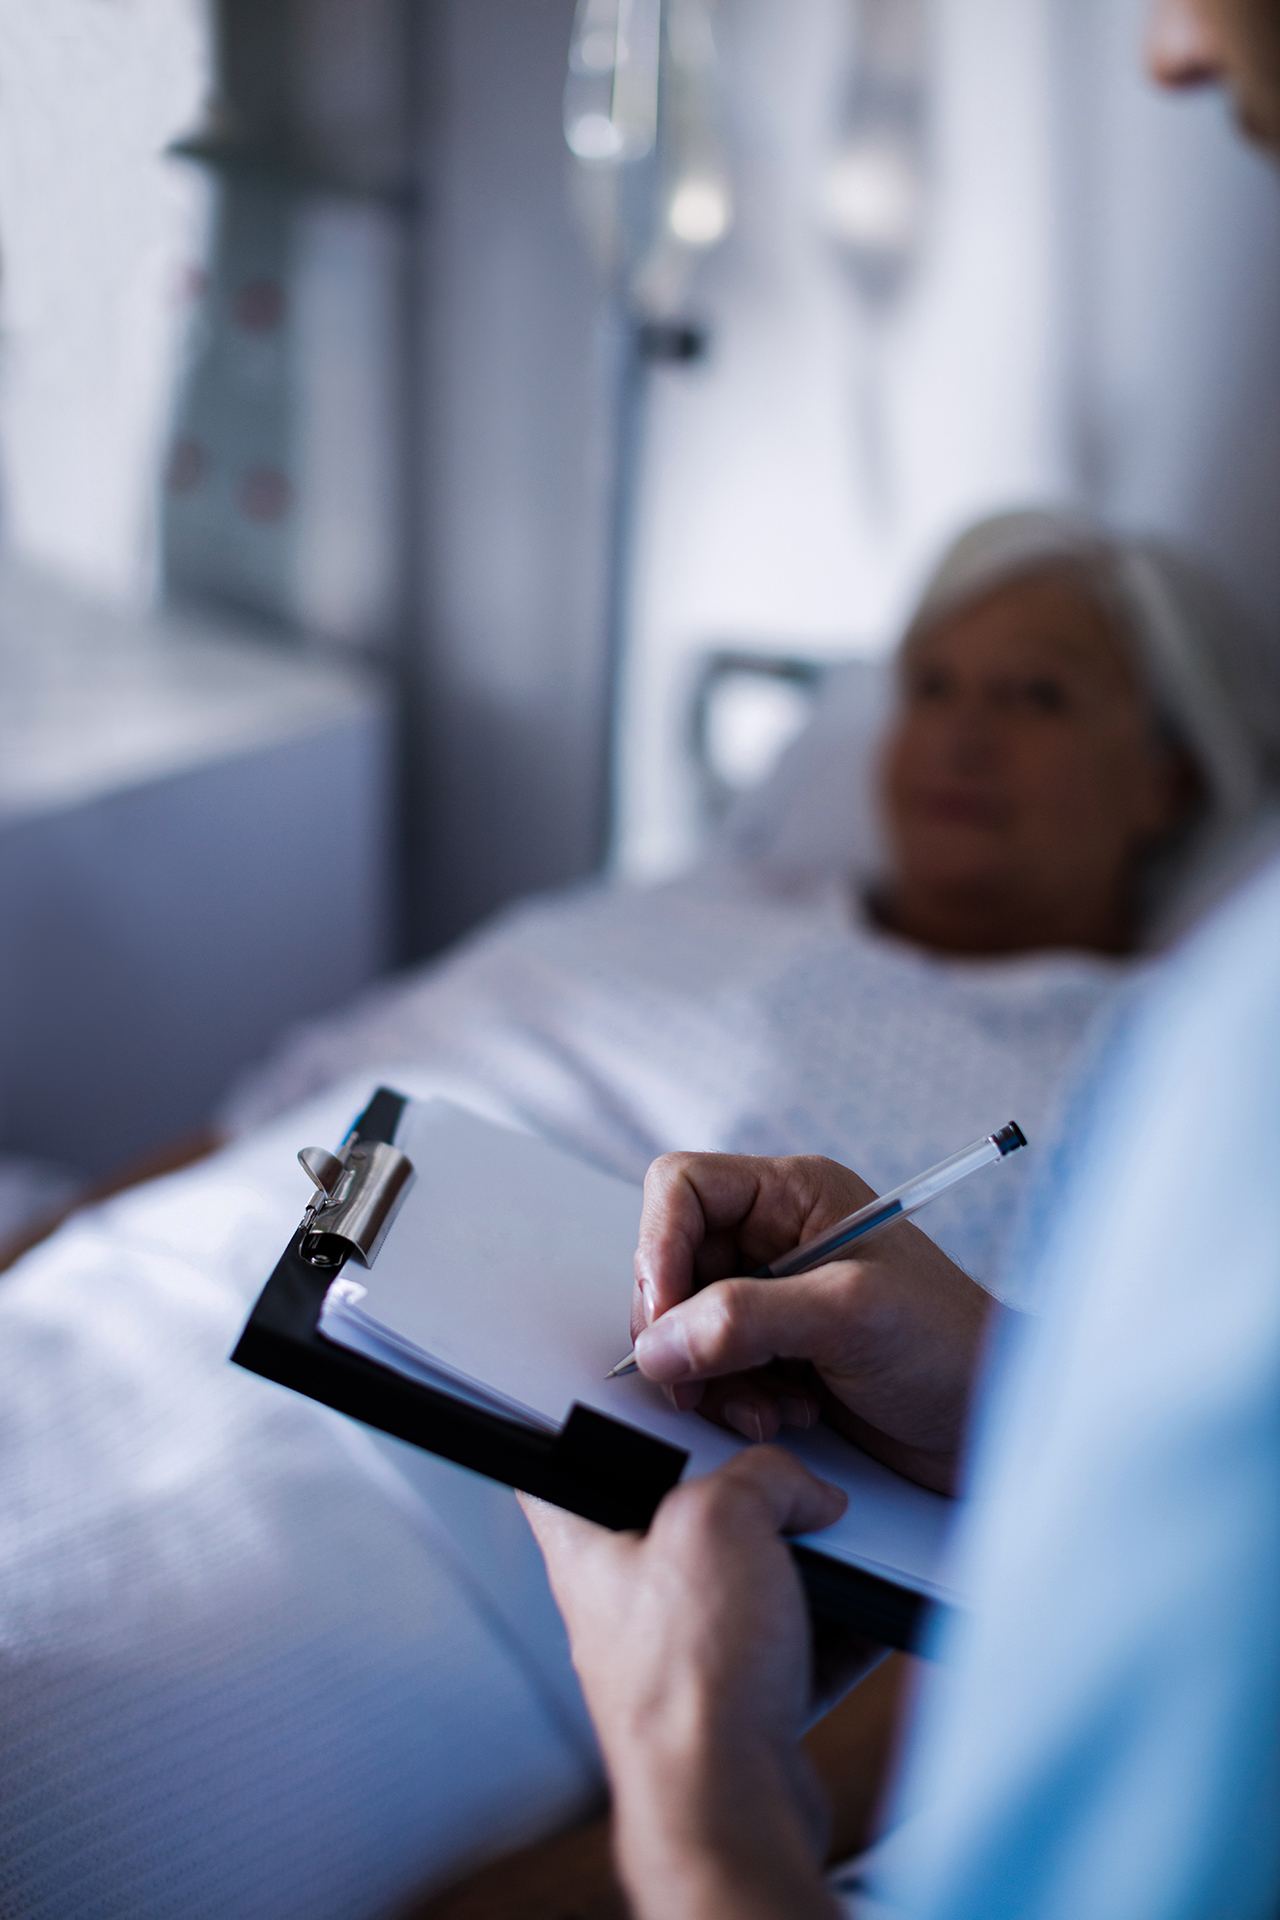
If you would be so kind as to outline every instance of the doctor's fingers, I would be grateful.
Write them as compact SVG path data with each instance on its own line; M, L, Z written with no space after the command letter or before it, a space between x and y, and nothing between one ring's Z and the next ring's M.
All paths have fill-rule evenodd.
M791 1279L765 1282L738 1278L719 1282L673 1308L641 1333L636 1342L636 1361L648 1379L675 1388L678 1405L698 1404L679 1391L681 1386L769 1366L773 1361L806 1360L817 1366L844 1369L859 1339L859 1301L865 1269L860 1262L833 1262Z
M769 1536L802 1533L828 1527L844 1512L848 1498L841 1489L819 1478L795 1456L780 1449L767 1447L741 1453L712 1473L684 1482L661 1503L645 1542L654 1555L674 1552L688 1556L708 1544L719 1554L754 1562L760 1541Z
M759 1194L761 1161L745 1156L681 1153L666 1154L654 1161L647 1172L635 1264L636 1295L633 1305L633 1330L638 1331L702 1285L733 1273L742 1266L735 1239L736 1229L750 1213Z
M610 1612L616 1588L627 1581L639 1540L636 1534L615 1532L520 1491L516 1496L544 1558L553 1595L562 1614L572 1628L574 1614L585 1608Z
M676 1384L665 1389L674 1404L683 1411L690 1401L703 1418L721 1425L754 1442L768 1442L777 1438L784 1428L803 1431L816 1426L822 1417L824 1398L822 1383L808 1363L786 1363L725 1376L691 1386Z
M677 1614L689 1626L691 1609L712 1604L712 1593L720 1581L731 1599L742 1592L742 1581L730 1578L731 1568L748 1569L758 1582L768 1542L779 1535L820 1529L837 1520L847 1503L844 1491L820 1479L793 1456L769 1447L734 1458L714 1473L681 1484L663 1499L646 1536L615 1533L522 1494L518 1496L546 1561L553 1591L574 1643L575 1655L591 1666L599 1654L608 1669L614 1665L620 1629L633 1654L668 1630L654 1613L660 1597L679 1599Z
M871 1188L850 1170L817 1155L772 1157L717 1154L676 1153L663 1156L649 1168L635 1264L636 1290L632 1326L636 1332L697 1289L754 1268L789 1252L874 1196Z
M772 1447L737 1456L713 1473L675 1487L661 1502L647 1536L614 1532L525 1493L516 1494L546 1561L557 1594L620 1577L629 1578L637 1561L674 1551L689 1554L699 1541L721 1539L723 1547L750 1553L749 1535L800 1533L829 1526L844 1510L848 1498L841 1489L821 1479L792 1455Z

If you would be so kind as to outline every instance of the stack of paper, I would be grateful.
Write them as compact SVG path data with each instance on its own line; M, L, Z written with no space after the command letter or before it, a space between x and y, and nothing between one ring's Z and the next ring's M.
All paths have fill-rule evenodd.
M373 1268L357 1282L351 1269L331 1286L319 1327L325 1337L480 1406L557 1431L576 1400L642 1429L690 1453L686 1474L710 1471L748 1443L694 1414L677 1413L658 1389L636 1374L607 1383L603 1377L631 1346L629 1322L633 1255L641 1206L640 1191L533 1137L492 1125L443 1102L409 1103L395 1135L418 1177ZM880 1466L824 1426L782 1441L823 1476L845 1487L851 1502L844 1519L810 1541L822 1551L939 1598L955 1598L940 1581L940 1562L953 1505Z

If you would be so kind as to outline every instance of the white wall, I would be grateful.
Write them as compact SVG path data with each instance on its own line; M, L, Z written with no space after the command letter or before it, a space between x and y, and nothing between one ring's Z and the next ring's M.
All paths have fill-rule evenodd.
M929 556L950 528L991 501L1062 490L1067 479L1055 306L1053 123L1049 109L1050 25L1046 0L943 0L934 8L932 208L926 250L916 279L882 339L870 335L817 216L822 171L834 145L848 13L847 0L740 0L719 14L739 224L707 267L691 302L713 327L713 351L705 367L655 378L648 436L624 753L620 864L632 872L662 871L686 855L696 828L678 729L694 653L716 639L824 653L883 649ZM878 379L892 503L882 523L867 496L857 423L858 383Z
M885 647L934 548L967 516L1026 497L1077 497L1197 543L1224 563L1260 615L1280 626L1280 191L1264 164L1242 152L1218 103L1157 100L1137 71L1142 0L934 0L935 194L925 258L887 340L870 343L815 212L842 84L848 0L722 0L719 20L739 225L696 284L690 310L713 329L708 363L653 373L638 530L632 644L622 718L619 862L629 872L660 872L688 855L697 827L681 732L692 659L716 641L834 652ZM426 29L419 425L424 448L416 570L421 645L411 824L424 946L452 932L512 892L582 872L595 855L601 693L604 393L592 341L600 289L567 217L559 105L573 0L453 0L419 12ZM113 594L145 594L153 574L155 480L182 317L173 295L200 241L200 175L157 157L166 139L198 123L207 61L200 0L0 0L0 325L0 458L14 543ZM389 617L390 495L395 395L376 364L391 331L392 247L364 216L333 208L311 219L302 256L306 440L299 502L302 610L335 636L377 628ZM859 467L855 398L868 352L878 356L897 508L886 525L869 511ZM312 87L346 109L385 85L363 54L360 87L330 86L344 59L320 61ZM345 33L373 7L309 0Z
M0 484L5 534L20 551L116 598L147 600L155 579L157 480L186 315L187 277L203 255L205 186L193 169L161 158L165 144L197 123L209 73L205 0L0 0Z
M719 12L740 223L705 269L690 304L714 328L708 364L654 376L643 482L622 766L620 866L633 873L663 872L689 856L698 824L680 733L692 664L700 649L723 640L821 653L885 648L931 554L968 517L1024 499L1078 498L1206 548L1237 578L1258 612L1280 626L1280 261L1280 192L1268 168L1241 150L1219 103L1158 100L1138 71L1143 0L934 0L935 199L926 254L915 284L878 352L896 511L878 525L860 482L854 400L859 356L870 350L854 301L818 230L815 199L834 134L847 0L736 0Z
M1082 487L1104 510L1123 523L1154 527L1199 549L1215 561L1280 644L1280 245L1280 178L1274 165L1243 144L1221 96L1175 97L1160 94L1142 79L1138 58L1144 0L1084 0L1075 116L1064 128L1063 176L1077 206L1067 243L1078 300L1078 371L1073 400Z

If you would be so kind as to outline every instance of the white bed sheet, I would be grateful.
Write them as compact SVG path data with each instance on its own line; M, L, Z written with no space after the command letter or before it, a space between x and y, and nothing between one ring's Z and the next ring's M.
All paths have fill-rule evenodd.
M981 964L932 959L871 930L830 882L785 889L739 869L648 892L593 890L521 907L440 964L302 1036L240 1091L233 1112L244 1139L207 1164L123 1197L71 1223L0 1282L0 1722L0 1909L14 1915L364 1916L391 1912L409 1893L584 1811L601 1787L594 1747L537 1556L509 1494L227 1366L226 1356L302 1205L299 1145L335 1142L379 1079L535 1129L634 1179L655 1152L674 1145L832 1153L885 1187L1013 1115L1037 1137L1068 1059L1124 969L1077 955ZM1016 1164L969 1183L932 1211L929 1229L979 1277L994 1279L1018 1184Z
M595 1750L535 1549L509 1493L438 1463L414 1458L420 1488L446 1487L436 1506L407 1496L403 1479L360 1428L226 1362L248 1308L297 1220L305 1186L293 1155L302 1138L336 1139L371 1090L367 1076L204 1165L116 1200L64 1228L0 1282L0 1909L8 1916L191 1915L349 1920L394 1912L409 1895L586 1811L601 1789ZM445 1524L451 1498L485 1548L477 1574Z

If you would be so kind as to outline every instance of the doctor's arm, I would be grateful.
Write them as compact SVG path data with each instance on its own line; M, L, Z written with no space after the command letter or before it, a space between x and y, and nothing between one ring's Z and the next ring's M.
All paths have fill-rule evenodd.
M822 1791L798 1743L811 1701L811 1652L804 1594L782 1535L825 1526L843 1511L844 1497L782 1451L762 1447L667 1496L646 1536L616 1535L535 1501L524 1501L569 1631L574 1661L601 1743L613 1792L615 1862L639 1920L832 1920L837 1910L822 1880L827 1814Z
M527 1502L604 1753L613 1791L616 1864L640 1917L829 1916L836 1912L820 1872L828 1808L799 1743L814 1696L814 1653L802 1590L783 1536L828 1525L843 1511L844 1495L814 1478L793 1456L762 1446L668 1495L645 1536L611 1534L564 1513ZM637 1263L633 1321L641 1370L666 1385L678 1404L725 1418L750 1407L764 1438L785 1418L806 1425L798 1399L834 1417L881 1459L933 1487L952 1488L980 1352L993 1302L909 1224L885 1231L859 1261L840 1261L791 1280L764 1283L737 1278L816 1234L871 1197L861 1180L827 1160L672 1154L649 1170ZM850 1666L873 1662L871 1649L850 1649ZM805 1377L783 1362L809 1363Z

